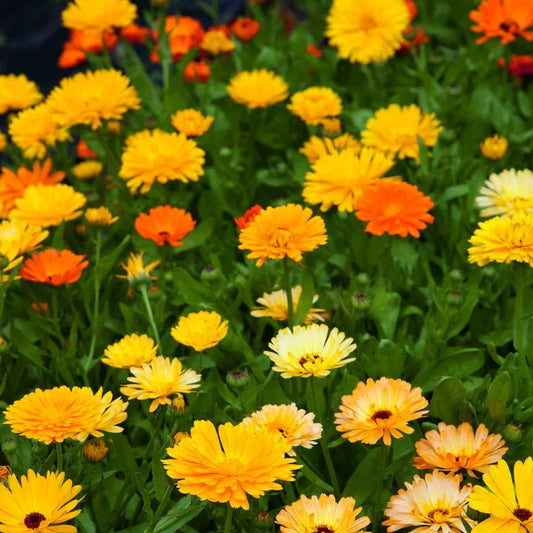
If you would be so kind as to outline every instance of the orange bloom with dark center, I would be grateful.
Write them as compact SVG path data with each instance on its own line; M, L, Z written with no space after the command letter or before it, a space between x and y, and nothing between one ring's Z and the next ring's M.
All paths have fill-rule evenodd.
M360 220L369 222L364 231L377 235L381 235L385 233L406 237L408 234L416 238L420 237L419 230L426 228L435 218L427 212L434 206L431 199L423 194L416 186L403 182L381 179L364 188L362 193L357 202L355 215Z
M78 255L68 250L64 250L60 251L52 249L48 249L38 253L34 254L24 262L20 271L21 278L26 280L44 283L55 286L59 286L73 283L79 280L83 271L89 263L84 260L85 255Z
M187 81L191 83L197 82L201 83L205 83L209 80L211 71L209 64L203 61L192 61L188 63L184 71L184 76Z
M244 230L255 218L263 209L260 205L256 204L250 208L240 217L233 218L236 224L240 230Z
M135 221L135 230L143 237L154 241L158 246L162 246L167 243L174 247L183 245L182 239L194 229L196 223L190 214L184 210L166 205L150 209L149 214L141 213Z
M172 59L175 63L185 54L200 43L203 39L205 33L199 21L190 17L179 17L172 15L166 17L164 31L168 36ZM159 63L160 59L156 46L156 51L152 52L150 58L152 62ZM152 37L156 43L159 39L159 34L155 29L152 33Z
M121 35L129 42L133 44L143 44L150 32L150 30L135 23L128 26L121 28L120 31Z
M469 18L477 24L470 28L475 32L485 34L475 42L480 45L491 38L500 38L502 43L506 44L514 40L518 34L528 41L533 41L533 2L530 0L483 0L477 9L470 12Z
M239 39L246 42L254 38L257 34L260 28L260 24L255 20L245 17L247 18L240 18L236 20L231 24L230 28L232 33Z
M511 59L507 67L509 73L513 75L519 81L524 77L528 77L533 76L533 55L517 55L513 54ZM505 59L504 61L504 67L505 65Z
M80 140L77 145L76 148L76 154L77 158L81 159L92 158L97 158L98 154L92 150L91 150L87 144L84 140Z
M64 44L62 53L58 61L59 68L68 68L76 66L86 60L86 52L97 54L103 52L102 39L102 34L93 32L80 30L71 30L69 40ZM113 50L119 38L113 32L105 31L103 34L106 46L108 50Z

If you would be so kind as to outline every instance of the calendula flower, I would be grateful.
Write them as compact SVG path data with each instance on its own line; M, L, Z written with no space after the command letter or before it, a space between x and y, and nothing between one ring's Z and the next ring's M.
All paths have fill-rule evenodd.
M479 224L469 242L472 246L468 250L468 261L483 267L490 262L509 263L514 261L527 263L533 267L533 214L529 212L519 212L514 215L507 215L500 217L494 217Z
M89 224L101 226L108 226L112 224L118 220L118 217L113 217L111 213L107 207L103 206L97 208L90 208L85 211L85 218Z
M327 242L327 238L325 226L323 219L317 216L313 216L312 210L292 203L285 206L270 207L260 212L248 226L240 232L239 237L240 244L239 249L252 251L246 256L250 259L257 259L257 267L262 266L267 259L281 259L287 257L298 263L303 259L303 253L312 251Z
M127 418L126 408L128 404L123 402L120 398L112 400L112 392L103 393L101 388L95 393L88 387L72 387L63 386L44 390L38 389L28 394L8 407L5 412L6 422L13 432L49 444L53 442L61 442L69 438L84 442L90 434L95 437L102 437L104 432L118 433L124 430L118 425Z
M172 337L179 343L184 345L193 347L196 351L200 352L217 345L220 341L226 337L228 330L228 320L222 321L222 317L216 312L201 311L196 313L190 313L189 315L180 317L177 325L172 328L171 333Z
M307 413L302 409L298 409L295 403L288 405L273 405L269 404L262 407L261 410L252 413L251 416L243 419L245 425L252 425L258 430L265 427L274 433L280 433L287 441L291 448L298 446L309 448L313 447L322 436L322 424L314 422L315 413ZM286 453L290 456L297 456L292 449Z
M343 150L350 150L357 156L361 150L361 145L350 133L345 133L333 139L325 137L324 139L317 136L312 136L298 151L305 155L310 163L314 163L323 155L329 154L330 155L337 153Z
M0 255L9 257L13 255L13 257L18 256L30 251L34 250L39 247L44 239L49 235L49 231L43 229L39 226L31 225L24 221L15 219L16 220L4 220L0 222Z
M119 37L114 33L110 31L99 33L91 31L75 30L71 30L69 40L63 46L63 50L58 60L58 66L61 68L71 68L83 63L87 60L86 52L96 54L102 53L104 42L107 50L114 50Z
M1 465L0 468L0 485L7 485L9 476L12 475L12 470L10 466L8 465Z
M255 20L245 17L240 17L231 24L230 28L232 33L240 40L246 42L254 38L257 34L260 28L260 24Z
M103 169L103 165L100 161L92 160L85 160L73 166L72 171L74 176L78 179L83 180L87 180L92 179L98 176L102 173Z
M356 519L363 507L354 508L356 503L353 497L342 498L337 502L334 495L321 494L318 498L315 494L310 498L303 495L295 502L283 508L276 517L276 522L281 528L281 533L299 533L303 532L322 533L356 533L362 531L371 521L366 515Z
M327 25L325 34L331 45L337 48L339 57L350 61L364 64L381 61L393 56L403 41L403 33L409 23L409 12L403 0L359 0L355 3L351 0L334 0L327 19Z
M185 16L179 17L172 15L168 15L165 20L164 32L168 35L171 57L174 62L178 61L189 51L200 44L203 38L205 33L201 24L198 20ZM155 50L151 52L150 57L151 61L158 64L160 60L157 44ZM152 39L156 44L159 40L159 31L151 31Z
M107 347L104 352L103 363L116 368L128 369L132 367L139 367L150 362L157 354L158 347L152 339L146 335L131 334L124 337L119 341Z
M142 213L135 219L135 230L143 237L154 241L158 246L162 246L166 243L174 247L183 245L182 239L194 229L196 223L193 219L191 215L184 210L166 205L150 209L149 214Z
M81 30L96 33L101 33L105 31L127 26L133 23L137 15L137 9L136 5L128 0L74 0L62 11L62 21L64 26L71 29Z
M0 115L9 112L7 111L24 109L32 106L38 103L43 99L43 95L41 94L37 85L22 74L19 75L10 74L6 75L0 75Z
M352 150L335 151L330 155L323 155L312 165L312 169L305 177L304 187L302 195L305 201L312 204L320 204L321 211L326 211L336 205L339 211L353 211L364 187L376 181L392 168L394 160L380 152L366 148L363 148L357 156Z
M181 363L177 358L171 359L159 356L140 367L130 367L131 376L127 379L131 383L120 388L121 393L127 395L129 399L136 399L140 400L151 399L149 411L153 412L161 405L172 405L170 396L185 393L191 392L200 385L201 376L191 369L183 370Z
M198 82L201 83L205 83L209 80L211 71L209 64L204 61L192 61L188 63L184 70L184 78L190 83Z
M346 338L344 333L335 328L330 331L326 325L311 324L306 326L295 326L292 330L288 328L283 329L269 342L269 351L264 352L274 363L273 370L280 372L283 378L300 377L326 377L332 369L341 367L356 359L348 357L357 347L352 338Z
M406 489L402 489L389 500L387 508L384 512L388 519L383 522L389 533L402 529L417 527L409 531L453 533L466 533L477 523L466 515L467 499L472 489L470 485L460 488L461 476L449 476L435 470L422 478L415 476L412 483L405 483ZM470 527L467 531L465 523Z
M381 438L386 446L391 446L391 437L398 438L404 437L402 433L410 434L415 430L407 424L424 416L428 411L424 409L428 404L427 400L421 395L421 389L417 387L413 388L408 382L398 379L382 378L375 382L371 377L365 382L359 382L350 395L343 396L339 412L335 414L335 423L339 432L344 432L342 436L352 442L361 442L365 444L375 444Z
M68 250L60 250L48 249L34 254L23 263L20 273L21 278L27 280L57 286L74 283L80 279L82 272L89 264L85 259L85 255L78 255Z
M75 509L81 499L74 499L83 488L79 485L73 486L72 480L65 480L65 472L47 472L46 476L36 473L31 469L19 479L14 475L10 475L8 479L8 486L0 485L0 500L2 504L0 511L0 531L12 533L35 531L42 533L75 533L79 530L75 527L64 523L79 515L81 509Z
M457 427L440 422L437 430L431 430L425 434L425 438L418 441L415 445L418 455L414 459L414 466L419 469L437 469L454 474L465 469L470 476L476 477L474 471L486 473L490 465L499 461L508 449L500 434L490 434L484 425L480 424L475 433L471 425L466 422Z
M338 116L342 111L342 102L338 94L331 89L326 87L311 87L293 94L287 107L292 113L300 118L307 124L312 125L316 125L322 122L325 118Z
M494 160L498 160L504 157L507 151L508 145L508 141L503 137L499 137L498 135L494 135L494 136L486 138L480 145L480 149L483 156L488 159Z
M100 462L108 453L108 448L105 443L103 439L95 439L88 442L84 445L83 452L84 456L90 461L94 463Z
M533 172L528 169L520 170L511 169L505 170L498 174L491 174L485 182L484 187L480 189L480 195L475 200L476 205L481 208L480 215L484 217L490 217L504 215L513 215L523 212L533 213Z
M54 89L48 97L47 102L60 124L68 128L78 124L90 125L93 130L101 126L103 120L120 120L127 111L140 108L140 101L135 88L130 84L130 80L118 70L110 69L103 69L84 73L78 73L71 77L62 79L59 86ZM82 0L92 3L93 0Z
M199 148L194 140L188 139L184 134L168 133L157 129L152 131L146 130L134 134L128 137L125 149L122 155L122 165L118 176L128 181L126 182L132 193L138 192L147 193L156 181L163 184L173 180L178 180L186 183L190 181L198 181L199 177L204 174L203 166L205 159L205 152Z
M277 75L274 72L264 69L259 70L245 71L238 74L231 79L229 84L226 88L230 97L236 102L245 105L251 109L262 108L275 104L286 99L288 95L288 86L282 77Z
M205 33L204 37L199 46L201 50L208 52L213 55L217 55L223 53L232 52L235 48L235 44L222 30L214 28L209 30Z
M283 456L290 448L283 436L273 434L266 427L256 432L255 427L242 424L234 426L230 423L223 424L216 429L212 422L201 420L195 422L191 431L191 437L181 440L178 445L167 449L170 459L162 460L168 476L178 480L177 487L183 494L193 494L204 500L215 502L229 502L231 507L249 509L248 495L257 498L261 496L268 490L281 490L282 486L277 481L291 481L295 478L293 471L301 466L294 463L295 459Z
M193 109L187 109L175 112L171 117L171 122L173 126L178 132L183 134L188 137L197 137L201 136L209 130L214 120L214 118L210 116L204 116L200 111Z
M249 226L250 224L255 218L263 209L260 205L256 204L250 208L240 217L234 218L235 223L240 230L242 230Z
M147 265L144 265L143 255L144 251L137 254L130 252L127 263L121 262L120 266L126 271L126 275L117 275L118 278L126 279L131 283L141 281L145 281L149 282L157 279L158 278L149 274L160 262L159 260L151 262Z
M323 128L324 132L330 135L335 135L340 133L341 129L341 123L340 119L336 118L323 118L320 122Z
M523 77L528 78L533 76L533 55L521 55L513 54L507 68L510 74L514 76L516 81L522 81ZM502 65L505 66L505 63Z
M435 146L438 135L442 128L439 122L433 113L429 114L424 112L416 105L402 106L393 103L386 108L376 111L375 116L369 119L361 135L363 145L377 149L392 157L403 159L407 157L419 160L419 152L418 137L422 140L426 146Z

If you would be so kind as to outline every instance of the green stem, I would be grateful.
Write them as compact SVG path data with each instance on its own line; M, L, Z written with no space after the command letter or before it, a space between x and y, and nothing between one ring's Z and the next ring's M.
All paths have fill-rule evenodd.
M62 443L60 442L56 442L56 450L57 466L58 472L62 472L63 470L63 456Z
M156 341L161 351L161 343L156 324L155 323L154 317L149 299L148 297L146 285L142 284L140 288L141 295L145 306L148 317L149 322L153 332Z
M224 533L230 533L232 520L233 508L230 506L228 506L225 523L224 529Z
M103 31L101 37L102 45L102 49L104 61L106 68L112 69L113 67L111 59L107 45L105 39L104 33Z
M96 346L98 331L97 325L99 312L100 286L99 275L99 266L101 251L101 232L99 229L96 236L95 257L94 269L93 271L94 277L93 281L94 297L93 314L91 323L92 329L92 337L87 362L86 361L84 372L85 378L87 378L87 374L91 368Z
M169 87L170 79L170 70L172 62L169 39L168 35L165 31L166 16L167 8L167 1L163 1L160 7L158 35L159 33L159 56L162 69L163 87L164 94L166 95Z
M145 533L152 533L154 530L158 521L162 514L169 500L172 489L172 487L168 486L162 499Z
M373 517L372 524L372 532L377 533L379 529L379 525L381 522L383 511L381 504L381 496L383 489L383 485L385 474L385 469L388 457L389 447L382 442L381 441L377 477L378 481L374 495Z
M514 346L518 353L522 364L525 364L524 340L523 335L523 299L524 271L521 264L515 264L515 290L516 294L514 312Z
M291 330L294 326L294 311L292 295L292 289L290 281L290 269L289 260L286 256L283 260L283 269L285 290L287 295L288 315L288 326Z

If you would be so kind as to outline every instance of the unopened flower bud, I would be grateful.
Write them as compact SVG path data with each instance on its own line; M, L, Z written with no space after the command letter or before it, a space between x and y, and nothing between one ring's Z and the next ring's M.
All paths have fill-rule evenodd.
M371 300L367 295L358 293L355 293L352 298L353 304L356 309L361 311L365 311L369 309L371 305Z
M356 281L360 287L364 288L365 287L369 286L371 281L370 278L367 273L363 272L360 272L356 277Z
M258 529L269 529L272 527L273 523L272 517L268 511L262 511L258 512L255 518L255 524Z
M464 299L460 291L454 290L456 291L451 291L445 295L445 301L449 306L453 307L457 307L461 306L464 300Z
M237 388L243 388L249 383L251 379L249 374L247 370L234 369L228 372L226 376L226 383L231 386Z
M187 407L185 399L183 395L182 394L178 394L174 399L171 404L178 413L183 413L186 411Z
M2 443L2 452L7 456L11 455L12 454L17 450L17 446L15 442L13 440L10 439L6 440Z
M505 426L502 432L502 435L507 443L511 443L514 444L520 442L522 438L523 434L522 429L512 423Z
M201 273L201 280L205 282L212 282L218 280L220 276L220 274L219 270L214 267L210 266L205 268L204 268Z
M219 153L221 157L229 157L232 155L232 151L230 148L223 146L225 147L220 148Z

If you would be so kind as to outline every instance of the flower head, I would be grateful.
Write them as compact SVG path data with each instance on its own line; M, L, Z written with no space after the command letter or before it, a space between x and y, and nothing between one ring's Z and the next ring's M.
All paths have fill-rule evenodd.
M161 262L159 260L151 262L147 265L144 265L143 255L144 251L137 254L130 252L127 263L121 262L120 266L126 271L126 275L117 275L117 277L127 279L131 283L139 281L147 281L149 282L158 279L154 276L150 276L150 272Z
M103 439L95 439L88 442L84 445L83 452L84 456L90 461L94 463L100 462L108 453L108 448L105 443Z
M254 38L257 34L260 28L260 24L255 20L245 17L240 17L231 24L230 28L232 33L240 40L246 42Z
M317 125L323 120L329 117L337 117L342 111L342 102L338 94L331 89L326 87L311 87L293 94L287 107L289 111L303 120L306 124L313 125Z
M150 209L149 214L142 213L135 219L135 230L143 237L154 241L158 246L162 246L166 243L174 247L183 245L182 239L194 229L196 223L193 219L191 215L184 210L172 207L169 204Z
M133 23L137 15L137 6L129 0L72 0L62 13L62 20L65 27L72 29L87 31L97 33L101 33L116 27L124 27Z
M118 220L118 217L113 217L111 213L107 207L103 206L97 208L90 208L85 211L85 218L89 224L101 226L108 226L112 224Z
M93 160L85 160L73 166L72 171L74 176L78 179L83 180L87 180L95 178L101 174L103 170L103 163L99 161Z
M177 61L181 59L183 55L199 44L202 40L204 35L204 31L200 22L192 17L170 15L165 18L164 32L168 35L171 56L173 61ZM150 59L155 63L159 63L160 59L157 45L155 50L151 52ZM159 31L152 31L152 38L155 43L159 41Z
M222 30L214 28L215 29L209 29L205 34L199 46L201 50L208 52L213 55L217 55L226 52L232 52L235 48L235 44Z
M204 61L200 60L201 61L192 61L188 63L184 70L184 76L186 80L190 83L198 82L201 83L205 83L209 80L211 71L209 64Z
M281 76L276 75L274 72L264 69L241 72L232 78L227 88L229 96L236 102L245 105L251 109L262 108L275 104L286 99L288 95L288 86Z
M150 362L157 354L158 347L152 339L146 335L131 334L124 337L119 341L107 347L104 352L104 356L101 363L117 368L128 369L132 367L139 367Z
M41 227L29 224L27 222L15 219L16 220L4 220L0 222L0 255L10 258L14 258L36 249L40 246L42 242L50 233L46 230L43 231Z
M533 55L521 55L513 54L507 68L510 74L514 76L516 81L521 81L523 77L530 78L533 74Z
M305 155L310 163L314 163L323 155L329 154L330 155L337 153L343 150L350 150L357 156L361 150L361 145L350 133L345 133L333 139L327 137L321 138L313 135L298 151Z
M250 224L255 218L263 209L260 205L256 204L248 209L246 211L241 217L235 217L234 220L238 228L242 230L249 226Z
M216 312L201 311L196 313L190 313L189 315L180 317L177 325L172 328L171 333L172 337L179 343L184 345L193 347L196 351L200 352L217 345L220 341L226 337L228 330L228 320L222 321L222 317Z
M493 160L497 160L502 159L505 155L507 151L508 146L508 142L506 138L496 135L486 138L480 145L480 149L482 154L485 158Z
M85 260L85 255L78 255L68 250L63 250L59 251L52 249L48 249L34 254L23 263L20 273L21 278L27 280L57 286L74 283L79 280L83 271L89 263Z
M173 126L178 132L183 134L188 137L197 137L201 136L209 130L214 120L214 118L210 116L204 116L200 111L193 109L187 109L175 112L171 117L171 122Z
M38 103L43 99L43 95L41 94L37 85L22 74L18 75L11 74L7 75L0 75L0 115L9 112L7 111L24 109L32 106Z

